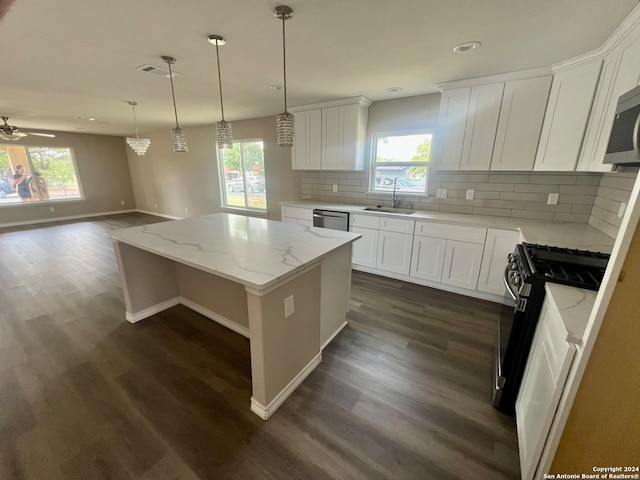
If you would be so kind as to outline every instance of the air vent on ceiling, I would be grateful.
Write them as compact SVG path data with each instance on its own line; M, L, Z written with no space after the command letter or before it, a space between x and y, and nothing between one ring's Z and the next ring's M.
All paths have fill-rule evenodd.
M170 74L168 69L166 69L152 65L147 64L135 68L144 72L152 74L163 77L168 78ZM172 75L174 78L182 74L173 70Z

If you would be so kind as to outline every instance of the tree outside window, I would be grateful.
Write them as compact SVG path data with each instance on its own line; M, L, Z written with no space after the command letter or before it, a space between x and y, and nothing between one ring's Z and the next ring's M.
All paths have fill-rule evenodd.
M267 211L264 156L262 140L242 140L234 142L232 149L218 149L220 180L222 188L222 206L263 211Z
M370 191L381 192L393 191L395 185L396 192L404 192L418 194L426 194L427 181L433 134L426 131L418 132L396 132L389 134L383 133L373 134L372 157L370 183Z

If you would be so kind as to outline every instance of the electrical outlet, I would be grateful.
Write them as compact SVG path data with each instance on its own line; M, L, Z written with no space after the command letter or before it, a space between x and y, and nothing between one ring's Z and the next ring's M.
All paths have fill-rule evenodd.
M294 313L294 296L292 295L284 299L284 304L285 318L289 317L290 316Z
M559 196L559 194L557 193L549 193L547 203L549 205L554 205L558 204Z
M126 203L125 200L121 200L121 204L123 207Z
M338 186L337 184L333 184L333 192L338 192Z
M617 216L619 217L623 217L627 207L627 203L623 202L622 202L619 209Z
M447 189L437 189L436 194L436 198L447 198Z
M472 200L474 199L474 195L475 191L472 189L468 189L466 192L466 199L468 200Z
M155 205L155 209L158 209L158 204L156 201Z
M188 207L185 207L185 214L189 214L189 210Z
M55 212L55 207L51 206L49 209L51 213Z

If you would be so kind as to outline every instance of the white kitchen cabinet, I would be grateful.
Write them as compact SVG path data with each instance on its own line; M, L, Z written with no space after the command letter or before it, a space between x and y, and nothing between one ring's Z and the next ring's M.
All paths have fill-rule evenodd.
M310 208L305 208L282 205L281 210L281 221L287 223L291 223L306 226L313 226L313 210Z
M533 169L551 83L551 76L540 76L540 77L512 80L505 83L491 165L491 170L514 171L529 171Z
M459 170L464 140L467 117L469 108L469 101L471 93L471 88L459 88L442 91L438 127L438 134L435 140L435 156L438 170Z
M296 116L296 135L295 144L292 150L292 168L306 170L342 170L353 171L365 169L365 150L368 107L372 103L364 97L356 97L347 99L291 108L291 112Z
M442 273L444 262L444 257L447 241L446 239L421 236L414 236L411 260L410 275L419 278L435 282L440 282L442 278Z
M459 287L471 290L475 290L477 285L484 245L480 244L452 240L448 240L446 246L442 276L442 283Z
M294 113L295 119L295 138L294 145L292 149L292 169L309 170L313 170L320 169L322 164L322 109L313 109Z
M640 83L640 27L636 27L619 46L605 57L599 82L580 158L577 169L581 171L612 171L612 165L602 163L605 154L619 96L636 86Z
M378 239L379 232L377 229L363 228L354 226L350 226L350 232L358 233L362 235L360 239L356 240L353 244L352 253L352 263L356 265L364 266L372 268L376 268L377 263Z
M460 166L460 170L489 170L492 160L497 127L504 87L503 83L476 86L472 87L465 129L465 133Z
M544 302L540 317L523 377L522 384L516 402L516 419L522 478L524 480L531 480L536 477L536 471L571 365L575 353L576 347L566 341L566 335L562 336L562 319L555 305L547 298Z
M507 265L507 257L509 253L513 253L519 240L519 232L510 230L503 230L488 228L487 233L477 286L477 290L497 295L503 296L507 294L503 279L505 269Z
M590 114L602 66L602 59L596 59L581 64L568 66L554 75L535 161L534 170L541 171L575 171Z
M378 269L404 275L408 275L410 271L410 265L412 249L413 235L409 234L385 231L380 230L378 240L377 264Z

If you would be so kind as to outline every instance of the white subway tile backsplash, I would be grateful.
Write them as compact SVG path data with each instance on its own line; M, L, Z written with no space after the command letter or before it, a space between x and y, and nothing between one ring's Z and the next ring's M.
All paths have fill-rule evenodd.
M397 194L404 205L412 204L415 209L526 218L550 221L589 223L609 235L615 236L621 220L617 215L621 202L628 202L637 172L599 173L573 173L543 172L528 173L474 172L431 172L427 189L429 196L403 195L401 191ZM302 171L301 176L301 193L302 199L368 205L391 205L391 193L369 193L369 172L326 172ZM559 204L547 206L548 193L560 193ZM446 188L448 192L446 200L435 198L437 188ZM474 200L465 200L467 189L475 190ZM334 184L338 184L338 192L331 191Z

